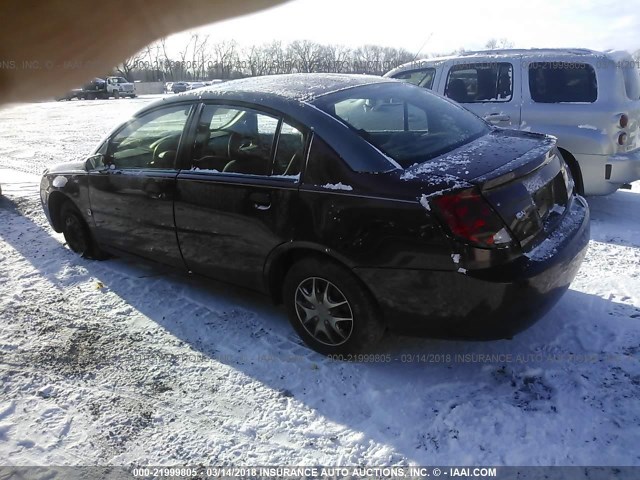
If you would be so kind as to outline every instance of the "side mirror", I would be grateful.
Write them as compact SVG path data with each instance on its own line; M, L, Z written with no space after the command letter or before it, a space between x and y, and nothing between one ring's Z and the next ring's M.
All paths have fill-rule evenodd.
M102 154L97 154L87 158L85 162L85 169L88 171L104 170L106 168L105 161L105 156Z

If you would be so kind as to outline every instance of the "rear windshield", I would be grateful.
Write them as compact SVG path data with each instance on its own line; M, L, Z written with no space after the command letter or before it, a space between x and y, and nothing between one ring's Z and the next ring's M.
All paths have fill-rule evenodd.
M425 89L403 83L392 82L356 87L320 97L315 102L316 106L348 125L355 132L395 161L404 168L429 160L464 145L487 133L490 129L486 123L473 114L459 106Z
M531 97L534 102L543 103L559 103L563 102L592 103L597 100L597 82L594 68L590 64L575 62L531 62L529 66L529 84Z

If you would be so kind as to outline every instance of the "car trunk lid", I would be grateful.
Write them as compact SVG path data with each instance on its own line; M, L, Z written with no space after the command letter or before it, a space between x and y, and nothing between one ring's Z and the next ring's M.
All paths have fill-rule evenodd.
M555 146L555 141L553 137L530 133L497 129L461 148L433 160L407 169L403 174L404 179L436 175L452 184L455 178L477 187L482 195L503 221L516 241L524 248L533 244L542 231L550 230L561 217L567 206L573 187L568 171Z

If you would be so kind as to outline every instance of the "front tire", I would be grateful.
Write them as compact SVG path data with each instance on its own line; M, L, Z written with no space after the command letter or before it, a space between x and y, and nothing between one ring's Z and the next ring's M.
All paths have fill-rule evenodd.
M367 351L378 342L384 333L384 326L376 301L358 278L347 269L329 260L314 258L306 258L293 265L286 276L283 287L283 297L290 323L305 343L314 350L325 355L340 355Z
M94 241L88 226L78 210L70 201L66 201L62 206L60 212L60 218L64 237L67 244L71 250L85 258L100 259L106 258L106 256L98 247Z

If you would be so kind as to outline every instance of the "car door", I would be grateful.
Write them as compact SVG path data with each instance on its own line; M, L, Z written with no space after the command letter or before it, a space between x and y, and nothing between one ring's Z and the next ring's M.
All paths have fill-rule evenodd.
M443 77L440 83L440 92L494 125L501 127L519 129L521 117L521 71L519 67L520 59L508 59L503 61L480 61L475 60L448 62L443 72Z
M133 119L117 131L103 146L98 162L89 172L89 192L92 217L100 241L118 249L173 265L184 266L177 243L173 213L173 202L178 171L176 165L178 154L182 148L181 139L192 108L191 102L160 107Z
M177 177L177 192L175 204L175 218L179 243L185 261L190 271L258 290L264 289L263 270L267 255L277 246L291 237L294 226L291 220L295 215L300 174L303 163L306 138L302 128L275 115L242 106L205 104L195 125L195 137L189 160Z

